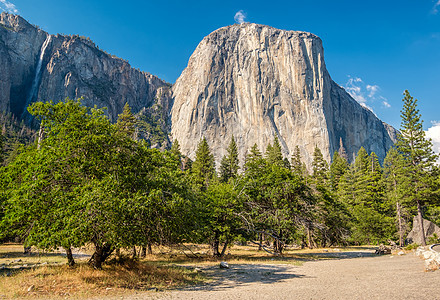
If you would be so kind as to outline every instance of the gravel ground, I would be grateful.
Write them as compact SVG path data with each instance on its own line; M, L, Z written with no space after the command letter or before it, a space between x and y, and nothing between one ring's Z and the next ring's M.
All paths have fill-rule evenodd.
M262 299L440 299L440 271L434 272L425 272L423 261L411 253L401 256L394 256L366 257L365 253L347 253L340 253L341 259L324 260L307 262L300 266L284 264L250 264L230 265L231 269L220 269L212 267L203 267L203 272L213 278L213 282L207 285L192 287L180 290L161 292L149 292L139 293L122 297L122 299Z

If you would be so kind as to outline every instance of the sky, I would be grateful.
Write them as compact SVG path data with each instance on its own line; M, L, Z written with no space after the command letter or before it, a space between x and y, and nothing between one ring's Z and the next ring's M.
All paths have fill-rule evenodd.
M440 0L364 1L328 1L324 0L306 1L253 0L249 1L152 1L81 0L70 1L0 0L0 9L20 15L50 33L76 34L90 37L101 49L129 61L132 67L151 73L173 84L185 67L191 54L204 36L221 27L241 22L259 23L286 30L308 31L317 35L323 40L326 65L333 80L344 88L360 103L374 112L379 118L395 127L400 128L403 91L407 89L417 99L427 135L432 138L436 149L440 150Z

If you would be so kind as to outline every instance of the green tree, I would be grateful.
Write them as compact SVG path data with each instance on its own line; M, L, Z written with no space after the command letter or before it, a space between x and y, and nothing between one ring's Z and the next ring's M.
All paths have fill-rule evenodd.
M243 209L243 204L242 199L239 195L238 191L233 184L221 182L220 183L210 185L205 193L201 196L201 202L202 214L200 220L204 225L201 229L202 235L209 243L213 252L213 256L218 257L224 256L227 246L231 244L235 240L241 237L242 227L243 227L242 220L239 216ZM224 243L221 251L219 248L221 243Z
M346 159L339 154L339 152L335 151L332 162L330 166L330 182L332 191L336 192L338 189L340 180L347 170L348 168L348 164Z
M128 103L127 102L124 106L123 111L122 113L118 115L118 119L116 124L116 128L122 133L125 134L130 137L134 138L135 131L136 127L136 119L132 112L130 107Z
M230 143L227 149L227 153L222 159L220 167L220 177L223 182L227 182L231 178L235 178L238 176L239 164L238 155L238 151L234 136L232 136L231 139Z
M405 164L405 189L409 199L417 208L417 214L419 221L422 238L422 245L426 245L425 231L423 227L423 206L428 204L436 197L435 193L437 184L433 175L434 168L434 164L437 158L432 149L432 144L430 139L426 139L421 116L417 107L417 99L414 99L407 90L404 92L403 107L401 111L401 117L402 119L400 132L397 143L397 150L402 154Z
M214 157L209 148L206 138L203 137L199 142L196 152L196 156L195 160L192 165L192 172L195 183L201 186L201 188L205 190L214 179L215 175L215 164Z
M292 170L295 174L299 176L306 177L307 175L307 169L305 164L302 160L302 159L299 146L296 146L293 154L291 160L291 166Z
M285 166L283 159L282 151L281 146L277 137L275 137L273 146L269 143L266 149L265 157L268 164L272 165L271 164L279 166Z
M402 188L402 182L404 182L404 163L403 158L394 146L387 153L387 155L384 160L384 165L382 177L382 181L385 188L386 203L389 208L395 207L394 214L396 221L396 225L399 238L399 245L404 247L404 238L407 230L407 226L409 219L408 210L407 208L411 205L407 202L407 198Z
M290 169L285 168L283 164L267 164L255 144L250 150L246 158L244 177L242 181L242 193L245 199L245 208L241 214L244 223L249 233L257 234L260 241L259 245L263 246L261 240L263 235L273 242L273 252L282 253L286 243L298 237L299 233L298 228L313 221L312 217L313 213L314 198L302 177L293 173Z
M320 149L316 146L314 150L313 156L312 167L313 173L312 175L316 182L323 185L327 183L328 177L328 164L324 158Z
M112 125L101 109L83 107L79 101L66 100L57 104L37 102L30 107L30 112L40 120L45 133L38 146L34 145L25 148L7 167L5 217L2 221L2 233L7 233L22 237L27 245L35 245L44 249L51 249L62 246L66 248L70 264L74 263L70 248L93 244L96 249L89 262L96 268L101 268L102 264L115 248L139 245L144 246L157 241L178 241L187 227L189 221L191 196L184 181L183 173L178 169L178 161L168 152L162 153L155 149L148 149L145 143L134 141L128 134L121 134L120 126Z
M262 154L259 149L257 144L254 144L248 151L247 155L246 155L244 168L247 175L248 176L256 178L256 177L260 176L260 173L263 172L266 165L266 161L263 157Z
M182 169L180 170L184 170L182 162L182 155L180 149L180 145L177 139L175 139L172 144L170 151L175 157L178 161L179 163L179 167Z
M393 219L384 213L385 207L383 204L384 200L381 182L381 169L376 156L373 152L370 157L365 149L361 147L354 162L348 169L342 177L339 184L338 193L341 201L345 204L350 215L351 241L358 244L363 243L369 243L384 242L393 235L394 231Z

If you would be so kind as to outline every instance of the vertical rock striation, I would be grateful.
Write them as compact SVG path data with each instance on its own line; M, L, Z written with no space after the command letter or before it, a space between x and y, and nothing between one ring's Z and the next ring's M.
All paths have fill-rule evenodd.
M330 161L333 153L342 141L350 157L362 146L368 151L374 151L382 160L395 138L395 129L382 122L370 111L362 107L343 89L333 82L326 69L321 40L315 35L304 32L279 30L268 26L249 23L219 28L203 39L192 55L186 68L173 86L174 104L171 111L171 134L180 144L183 153L194 159L197 143L201 137L205 136L214 152L216 162L220 161L233 134L236 140L242 162L246 152L255 142L259 145L263 151L268 144L273 142L275 135L279 139L285 156L290 158L297 144L300 148L305 162L310 166L315 145L321 149L325 158Z

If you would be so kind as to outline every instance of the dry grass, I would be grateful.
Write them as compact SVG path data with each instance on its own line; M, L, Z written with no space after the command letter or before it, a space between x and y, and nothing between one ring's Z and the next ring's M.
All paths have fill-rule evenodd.
M175 288L191 284L206 282L207 278L191 269L196 266L211 266L217 264L221 260L226 260L230 265L237 264L290 264L299 265L306 261L335 258L328 254L343 253L349 251L357 251L366 249L361 247L314 249L305 249L301 250L288 248L282 256L275 256L259 250L255 245L240 246L234 246L228 249L226 257L218 259L212 257L208 245L187 244L176 247L157 247L153 248L154 255L150 255L139 261L127 260L123 262L105 264L102 270L96 270L90 267L83 261L74 268L67 267L65 255L57 252L49 253L42 253L34 250L34 255L23 255L23 245L13 244L0 245L0 267L4 264L7 269L0 270L0 299L31 299L35 298L52 299L72 298L76 299L87 298L100 298L106 296L122 296L135 291L142 291L154 288L159 290ZM28 269L14 269L27 264ZM128 248L125 254L132 253ZM88 252L86 248L82 252Z
M164 289L168 289L195 283L202 282L203 278L195 272L181 268L166 266L162 266L150 263L131 261L123 264L117 264L105 265L102 270L96 270L85 264L81 264L74 268L70 268L67 266L46 266L24 271L18 272L8 277L0 277L0 298L14 299L31 298L49 298L53 299L62 298L85 298L116 295L123 294L133 290L147 290L151 288Z
M26 264L30 265L47 263L48 264L65 263L66 260L64 254L56 251L48 252L43 251L39 251L33 247L31 254L23 254L24 249L22 244L7 243L9 244L0 245L0 265L5 264L7 265L12 264L10 265L19 264L14 261L20 259L19 265Z
M252 264L256 263L261 264L289 264L300 265L306 261L315 260L334 259L337 255L349 252L356 252L366 250L372 250L375 246L360 246L306 249L286 248L282 255L277 256L258 249L258 246L252 245L247 245L243 246L235 245L226 251L226 256L222 258L213 258L208 245L192 244L184 244L186 245L172 248L154 248L153 252L159 254L153 255L149 255L147 259L150 261L154 261L166 264L170 263L188 265L186 264L209 265L218 263L219 261L226 260L231 264Z

